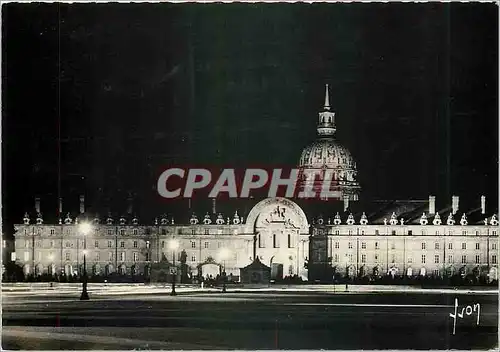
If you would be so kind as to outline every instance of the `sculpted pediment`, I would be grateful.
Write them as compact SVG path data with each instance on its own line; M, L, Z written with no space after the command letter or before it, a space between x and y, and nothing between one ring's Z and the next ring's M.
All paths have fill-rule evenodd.
M309 231L307 218L302 209L297 204L290 200L285 198L278 197L276 198L268 198L261 201L253 207L247 217L245 231L248 233L253 233L257 228L270 227L276 227L294 229L298 230L302 233L306 233Z
M264 227L276 225L277 226L283 226L287 228L293 228L297 229L300 228L299 220L297 218L296 214L290 209L285 206L277 205L269 209L265 209L260 215L257 222L257 227Z

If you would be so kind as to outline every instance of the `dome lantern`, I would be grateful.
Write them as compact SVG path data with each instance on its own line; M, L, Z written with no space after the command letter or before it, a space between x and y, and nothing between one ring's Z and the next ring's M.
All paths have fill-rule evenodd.
M335 120L335 113L330 111L329 92L328 88L328 84L326 84L325 101L323 111L319 113L319 118L317 128L318 136L324 136L329 137L334 135L336 131Z

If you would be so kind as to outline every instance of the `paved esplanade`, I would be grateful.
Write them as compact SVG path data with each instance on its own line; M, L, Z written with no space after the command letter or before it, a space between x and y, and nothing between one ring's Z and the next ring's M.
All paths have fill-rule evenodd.
M76 293L3 294L3 349L269 349L490 349L497 346L498 294L375 293L301 293L293 292L227 293L213 292L209 293L185 293L172 298L168 293L116 295L94 294L90 301L78 301ZM454 312L455 297L459 299L459 308L476 303L481 304L480 323L476 324L476 312L457 319L455 336L453 333L453 321L449 314Z

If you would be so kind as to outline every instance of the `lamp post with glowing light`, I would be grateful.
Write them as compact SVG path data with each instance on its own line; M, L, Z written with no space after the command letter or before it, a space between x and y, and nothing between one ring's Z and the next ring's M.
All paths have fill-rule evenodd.
M226 248L222 248L220 252L220 258L223 262L223 273L222 271L223 287L222 292L226 292L226 277L227 279L226 270L226 259L228 259L229 255L230 254L228 249Z
M89 300L89 296L87 290L87 282L86 261L86 235L91 232L92 228L92 226L87 222L85 222L80 225L79 229L82 234L83 234L84 238L84 244L83 257L84 261L83 265L82 290L80 300Z
M174 296L176 295L175 286L176 276L177 272L175 264L176 250L177 250L179 246L179 242L177 240L173 239L169 241L169 247L172 251L173 257L173 267L171 268L172 280L172 288L171 295Z

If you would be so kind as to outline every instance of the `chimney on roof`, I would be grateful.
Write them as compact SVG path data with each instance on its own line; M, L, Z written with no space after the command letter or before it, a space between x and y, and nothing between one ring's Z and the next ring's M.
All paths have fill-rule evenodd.
M435 208L435 201L436 197L434 196L429 196L429 214L434 214L436 213Z
M85 199L84 195L81 195L80 198L80 213L83 214L85 213L85 206L84 201L85 203Z
M37 214L40 213L40 198L36 197L35 200L35 209Z
M59 200L59 207L58 211L59 209L59 214L57 215L61 216L63 211L62 201L62 197L60 197Z
M459 206L459 196L452 196L452 214L454 215L458 212Z
M481 214L486 214L486 198L483 194L483 196L481 196Z
M349 198L350 197L346 196L344 198L344 212L348 210L347 209L349 208Z

